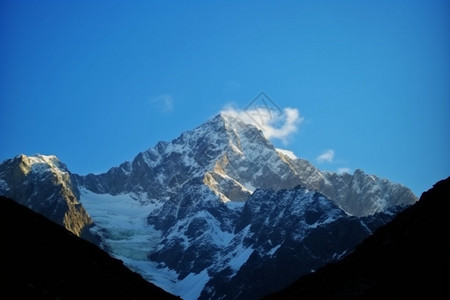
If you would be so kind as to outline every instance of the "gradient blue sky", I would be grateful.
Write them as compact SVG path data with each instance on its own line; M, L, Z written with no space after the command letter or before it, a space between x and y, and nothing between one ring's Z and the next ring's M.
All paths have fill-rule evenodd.
M272 140L276 145L312 162L321 169L335 171L341 168L358 169L407 185L418 195L438 181L450 175L449 145L450 113L450 5L447 1L144 1L2 1L0 7L0 161L20 154L55 154L75 173L103 172L163 140L168 141L208 120L226 106L244 109L260 91L265 91L280 108L297 108L304 120L286 142ZM327 150L334 152L332 159L321 161L317 158Z

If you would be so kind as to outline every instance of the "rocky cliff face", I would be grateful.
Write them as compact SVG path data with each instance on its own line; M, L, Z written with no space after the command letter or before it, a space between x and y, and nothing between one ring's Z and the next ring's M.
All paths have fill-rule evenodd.
M357 170L353 175L322 172L305 160L293 159L274 148L258 128L226 115L219 115L202 125L170 142L160 142L154 147L137 155L133 161L125 162L103 174L82 176L72 174L53 156L18 157L0 164L0 194L12 197L79 234L92 223L89 232L100 237L99 245L149 280L186 299L209 298L257 298L288 284L299 276L347 254L376 228L389 221L399 208L414 203L417 199L408 188Z
M39 155L28 157L24 155L20 155L4 162L0 166L0 194L9 197L13 197L18 202L28 207L61 225L70 231L79 236L83 234L90 234L86 230L93 222L93 221L78 200L79 196L78 190L72 183L71 175L64 164L59 161L55 156L49 156Z
M368 216L399 205L412 205L417 201L417 197L406 187L372 175L365 174L363 170L358 169L352 174L345 173L341 174L320 171L307 161L302 159L293 160L284 155L284 160L288 163L300 179L302 185L310 189L318 191L334 201L338 206L351 215L360 216Z

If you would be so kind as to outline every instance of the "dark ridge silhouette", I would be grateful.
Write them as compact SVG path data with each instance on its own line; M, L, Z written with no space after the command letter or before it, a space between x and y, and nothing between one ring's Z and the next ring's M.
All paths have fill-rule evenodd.
M423 193L419 201L396 216L393 221L380 228L356 248L354 252L339 262L325 266L314 273L308 274L283 290L263 299L387 299L387 297L394 299L450 299L450 230L449 218L450 208L450 177L435 184L433 188Z
M143 279L140 275L123 266L122 261L113 258L96 246L76 236L61 226L55 223L10 199L0 196L0 221L1 251L0 262L1 286L0 293L2 299L128 299L179 299Z

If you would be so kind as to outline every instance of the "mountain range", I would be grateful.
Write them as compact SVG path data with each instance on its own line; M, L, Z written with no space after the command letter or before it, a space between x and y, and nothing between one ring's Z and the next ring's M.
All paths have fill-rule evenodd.
M65 165L54 156L37 155L33 156L19 155L0 164L0 194L11 198L63 226L75 234L96 244L149 281L168 291L185 299L257 299L283 288L302 276L310 273L327 264L341 259L353 251L356 246L381 226L392 220L396 214L417 201L417 197L406 187L357 170L352 174L338 174L319 170L307 161L292 156L272 144L257 127L225 114L220 114L194 129L183 133L171 142L162 142L102 174L79 175L71 173Z

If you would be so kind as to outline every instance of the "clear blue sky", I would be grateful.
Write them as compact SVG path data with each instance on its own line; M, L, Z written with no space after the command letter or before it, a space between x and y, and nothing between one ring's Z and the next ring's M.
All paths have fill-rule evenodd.
M335 171L341 168L358 169L407 185L418 195L437 181L450 175L450 5L448 1L138 1L4 1L0 1L0 161L20 154L55 154L75 173L103 172L164 140L168 141L206 121L228 105L244 109L260 91L265 91L280 108L297 108L304 120L285 143L273 139L276 145L312 162L321 169ZM316 159L327 150L332 150L334 156L320 162Z

